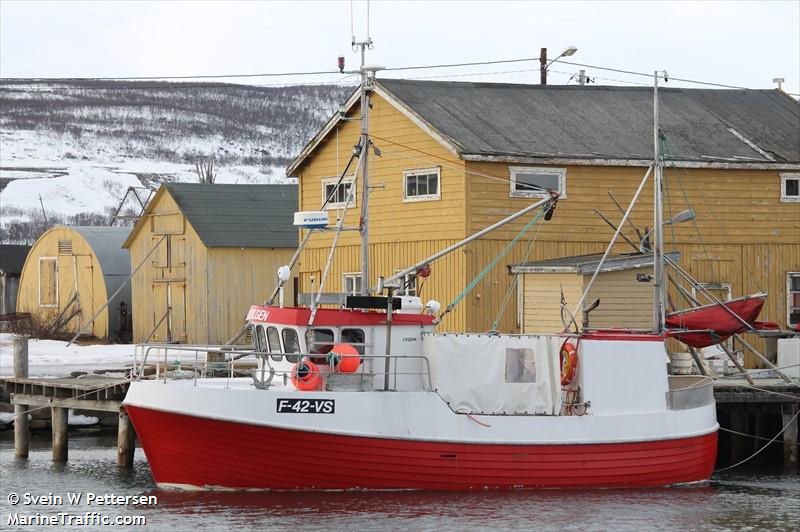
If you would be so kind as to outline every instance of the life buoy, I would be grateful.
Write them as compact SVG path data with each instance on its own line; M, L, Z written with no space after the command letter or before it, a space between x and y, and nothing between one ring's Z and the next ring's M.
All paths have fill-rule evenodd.
M331 366L341 373L352 373L357 370L361 363L361 357L357 349L352 345L345 343L335 344L328 354L328 361Z
M317 365L309 361L301 361L292 367L291 378L292 383L299 391L311 391L320 390L322 383L322 379L320 371Z
M576 347L568 341L563 343L560 352L561 374L561 385L565 386L571 383L574 378L577 369L578 359Z

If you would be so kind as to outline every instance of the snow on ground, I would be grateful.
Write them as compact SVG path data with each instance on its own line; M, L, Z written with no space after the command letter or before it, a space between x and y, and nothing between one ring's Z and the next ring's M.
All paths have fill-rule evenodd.
M30 339L28 343L29 369L29 377L58 377L69 376L71 372L76 371L91 372L95 370L122 369L132 366L135 346L130 344L88 345L84 346L74 344L68 347L66 342L62 341ZM0 333L0 376L13 376L13 335L8 333Z

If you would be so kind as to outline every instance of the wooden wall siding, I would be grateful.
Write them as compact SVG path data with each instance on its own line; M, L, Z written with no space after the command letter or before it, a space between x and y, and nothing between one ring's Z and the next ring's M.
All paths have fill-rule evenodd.
M174 339L197 343L208 343L207 314L208 310L207 291L205 285L207 262L207 250L192 227L184 221L174 200L168 193L162 193L152 207L150 218L135 237L130 247L132 269L136 268L152 248L167 234L170 241L169 250L165 239L132 279L132 314L134 342L143 342L167 310L168 294L172 300L172 325ZM156 330L150 341L163 341L167 339L168 326L165 320Z
M550 273L546 274L524 274L520 276L525 304L523 310L523 323L522 332L526 334L535 333L549 333L560 332L564 328L561 318L561 307L560 303L562 289L568 306L572 312L580 297L583 289L581 276L574 273Z
M405 241L455 239L463 238L465 233L464 212L465 206L464 163L434 140L379 96L373 94L370 115L370 129L374 143L382 152L382 156L377 158L371 150L369 156L370 183L375 186L370 195L370 242L398 242ZM300 169L300 210L318 210L322 202L322 179L340 176L359 137L360 122L356 120L339 125L316 150L306 165ZM441 166L440 183L441 200L403 202L403 171ZM359 220L362 197L360 184L357 191L356 205L348 210L346 225L355 226ZM358 232L347 232L339 239L342 245L358 244L359 240ZM323 247L329 245L332 235L315 236L309 247ZM357 107L350 118L358 118L360 114Z
M490 329L497 316L508 287L513 281L513 276L508 273L508 265L525 262L596 253L603 253L603 243L581 242L550 242L541 240L541 232L526 259L525 257L529 247L531 232L519 241L513 249L484 278L465 301L468 305L469 311L467 326L468 332L485 332ZM479 239L467 246L468 261L466 275L466 284L475 278L502 250L507 241ZM517 295L514 291L499 324L498 329L503 332L514 333L519 332L517 316ZM578 298L566 299L571 309L577 304ZM526 311L530 306L526 304Z
M387 277L456 242L456 240L422 240L420 241L392 242L377 243L370 246L370 258L372 271L375 279L379 276ZM457 250L432 264L432 273L420 290L419 296L424 304L432 298L442 303L442 310L457 297L466 284L464 274L468 260L466 252ZM356 245L338 247L334 257L332 268L324 288L324 292L339 292L343 291L342 280L342 273L359 271L360 248ZM302 253L298 268L301 292L309 292L307 280L310 273L314 273L318 282L328 257L328 249L314 247L308 248ZM464 299L442 322L436 329L441 332L454 331L463 331L466 326L466 310L470 299Z
M50 229L32 246L21 273L16 312L28 312L45 320L51 319L64 309L77 288L80 299L81 313L70 321L62 330L76 332L106 301L107 295L102 270L93 255L92 249L80 234L68 228L58 228ZM39 257L56 257L56 273L58 280L58 306L49 308L39 306ZM86 332L99 338L108 337L108 311L104 310L95 320L92 328ZM59 255L58 240L72 240L71 254Z
M705 244L800 243L800 203L780 203L780 173L772 171L716 170L709 169L677 170L668 168L664 171L666 186L665 218L688 208L678 181L679 177L691 205L695 209L702 239ZM643 168L597 167L568 166L566 176L566 198L560 201L554 218L541 234L542 239L590 242L606 242L612 234L608 227L592 210L598 209L614 221L622 217L606 194L610 190L621 204L626 208L645 172ZM516 211L536 200L509 198L508 165L499 163L479 163L467 162L467 180L470 193L467 212L470 234L506 215ZM634 223L641 229L652 226L652 180L643 192L632 216ZM690 222L676 226L675 234L679 244L700 244L694 224ZM522 221L518 221L495 233L493 238L509 239L521 228ZM673 232L667 227L664 238L671 242ZM490 179L473 173L496 175L503 179Z
M212 344L221 344L226 342L240 329L251 305L263 303L269 296L277 283L277 271L279 267L288 263L295 250L283 248L210 248L208 252L207 279L201 279L207 283L208 312L205 330L207 335L206 341ZM294 296L293 287L290 281L285 288L285 303L291 306Z
M637 274L652 274L654 270L650 267L600 273L586 298L586 307L599 297L601 305L590 314L590 326L596 328L608 328L617 327L640 328L648 329L652 327L653 319L653 282L637 282ZM591 279L591 275L581 276L584 290ZM582 314L575 317L580 326L582 319ZM574 303L570 310L574 310Z

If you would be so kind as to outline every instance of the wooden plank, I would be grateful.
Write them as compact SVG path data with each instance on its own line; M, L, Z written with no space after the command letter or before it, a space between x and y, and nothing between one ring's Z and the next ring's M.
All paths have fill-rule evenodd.
M36 407L48 406L69 409L73 409L114 412L119 412L122 407L122 400L100 400L84 399L62 398L50 398L39 395L25 394L16 393L11 396L11 403L17 405L29 405Z

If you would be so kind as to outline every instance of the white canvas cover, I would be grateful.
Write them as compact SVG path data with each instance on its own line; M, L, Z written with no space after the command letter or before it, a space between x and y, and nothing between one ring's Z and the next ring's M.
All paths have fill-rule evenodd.
M468 334L424 334L423 339L423 352L429 361L433 388L449 405L452 410L458 413L491 414L543 414L554 415L560 412L561 391L558 352L561 342L561 338L544 336L515 336Z

